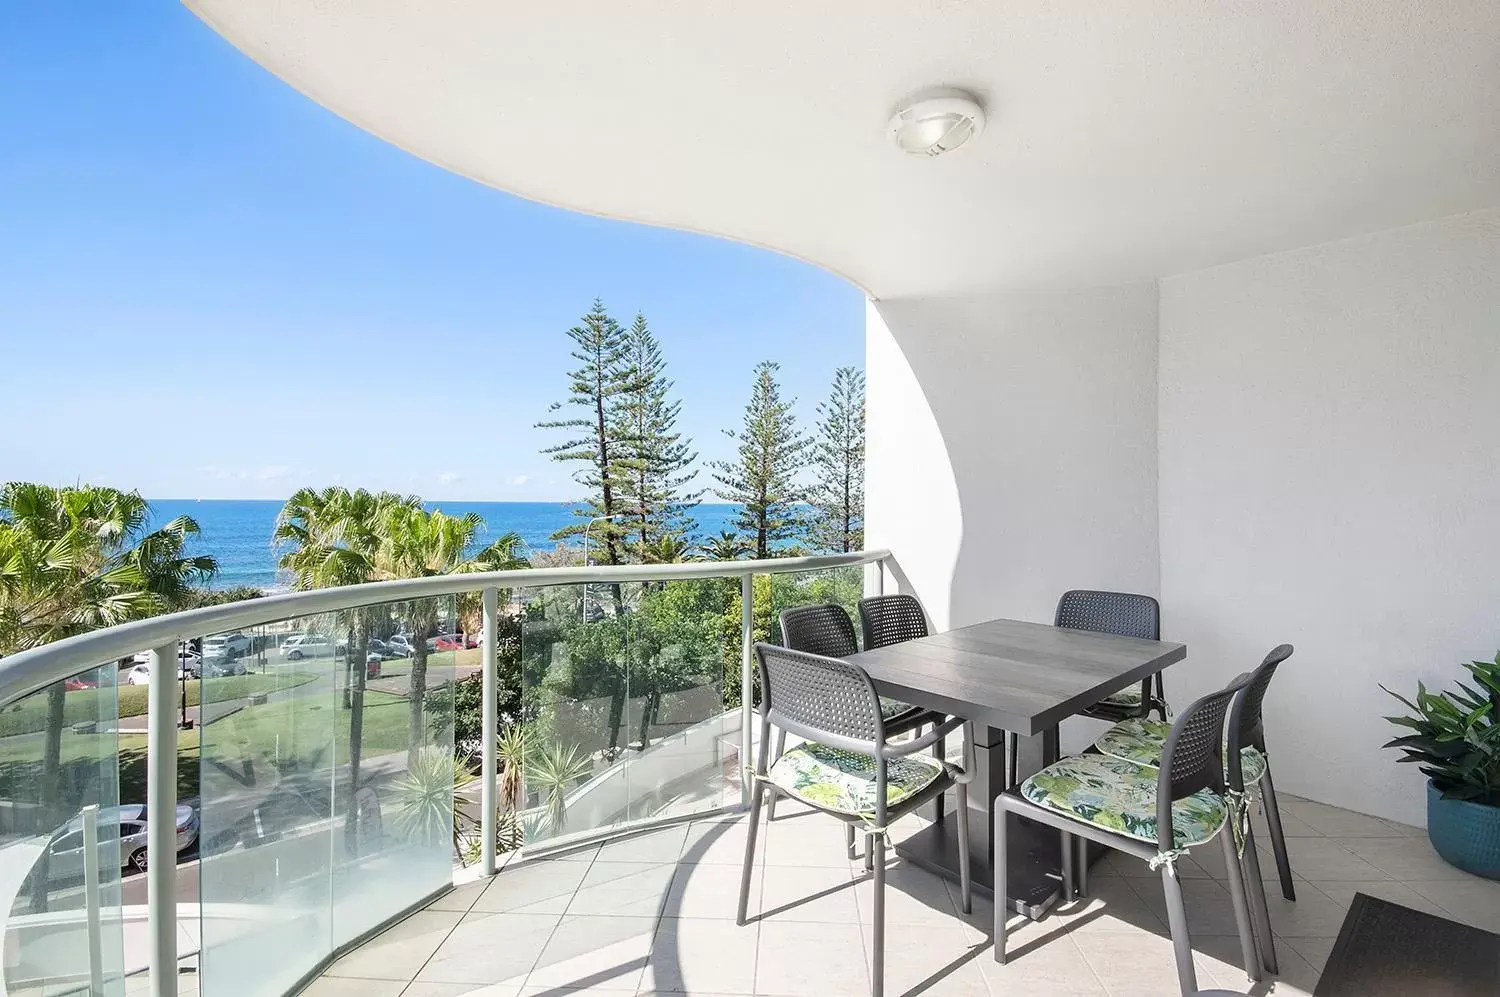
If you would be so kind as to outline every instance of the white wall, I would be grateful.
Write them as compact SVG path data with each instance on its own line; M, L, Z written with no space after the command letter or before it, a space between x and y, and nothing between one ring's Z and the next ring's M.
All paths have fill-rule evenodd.
M1252 665L1276 642L1292 642L1298 652L1280 672L1268 703L1268 733L1279 790L1418 824L1425 818L1420 774L1379 749L1392 730L1381 718L1399 706L1378 689L1379 682L1410 693L1419 677L1437 686L1455 679L1459 661L1493 656L1500 643L1500 212L1492 210L1167 278L1160 283L1160 446L1161 584L1166 632L1191 648L1168 691L1177 704Z
M1154 283L1056 294L877 301L867 321L868 426L867 533L870 547L890 547L939 627L959 626L999 616L1050 621L1058 594L1070 587L1099 586L1155 593L1158 583L1155 429L1157 294Z

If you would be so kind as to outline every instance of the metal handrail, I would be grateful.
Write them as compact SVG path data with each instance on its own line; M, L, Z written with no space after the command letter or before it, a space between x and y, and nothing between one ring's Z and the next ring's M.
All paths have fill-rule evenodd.
M87 633L0 658L0 707L86 670L145 651L192 638L298 618L381 604L483 591L487 588L528 588L569 584L646 582L791 573L870 564L888 559L890 551L880 550L805 557L753 560L523 569L446 575L292 592L169 614Z

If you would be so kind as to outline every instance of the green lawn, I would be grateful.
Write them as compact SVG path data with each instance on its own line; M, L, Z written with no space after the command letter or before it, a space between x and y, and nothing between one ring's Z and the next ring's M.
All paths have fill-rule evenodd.
M187 682L187 706L199 706L207 682L207 700L216 703L245 698L253 694L288 689L310 682L317 676L316 672L305 669L280 668L264 674L256 673L199 680L191 679ZM116 715L122 718L146 715L148 705L148 686L120 685L117 690L82 689L67 692L64 707L64 726L80 722L107 720ZM0 737L42 731L46 728L47 694L41 691L0 711ZM118 714L112 701L115 691L118 695Z

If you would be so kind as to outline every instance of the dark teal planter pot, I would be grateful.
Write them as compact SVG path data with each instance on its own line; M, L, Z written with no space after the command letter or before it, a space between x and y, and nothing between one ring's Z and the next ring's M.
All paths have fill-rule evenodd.
M1444 799L1434 785L1428 781L1428 834L1433 847L1444 860L1455 867L1478 876L1500 880L1500 808L1459 800Z

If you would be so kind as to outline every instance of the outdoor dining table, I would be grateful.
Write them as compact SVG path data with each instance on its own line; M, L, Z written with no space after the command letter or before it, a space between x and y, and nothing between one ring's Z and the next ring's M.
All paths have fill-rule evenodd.
M1058 726L1062 720L1186 657L1186 645L1070 629L1022 621L998 619L862 652L847 659L865 669L880 694L973 721L977 772L969 790L969 813L951 814L898 844L895 851L908 861L956 880L958 876L957 820L962 817L970 822L971 860L974 886L988 891L993 881L993 801L1005 788L1005 732L1041 740L1041 765L1058 759ZM1007 891L1015 909L1033 919L1042 916L1061 894L1061 839L1058 831L1011 815Z

